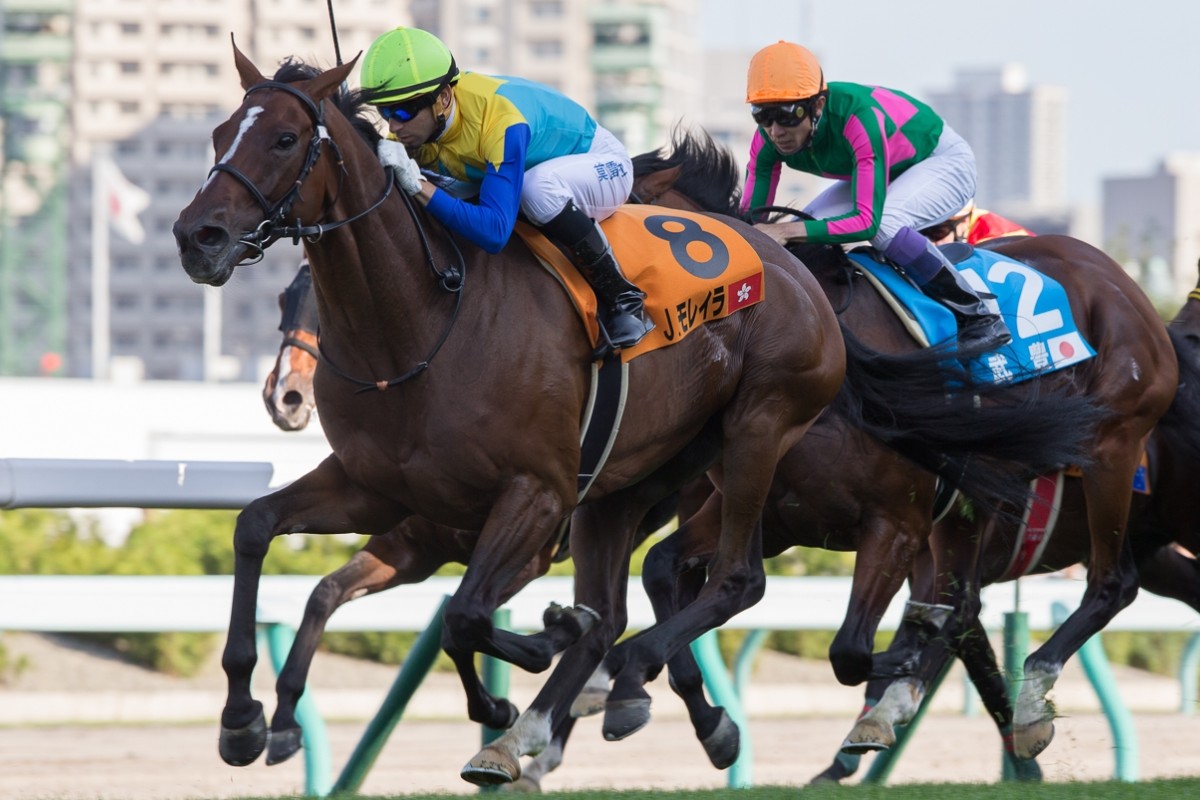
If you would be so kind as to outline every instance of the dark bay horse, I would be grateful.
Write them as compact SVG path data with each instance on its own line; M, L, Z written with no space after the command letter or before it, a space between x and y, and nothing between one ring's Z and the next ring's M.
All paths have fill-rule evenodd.
M593 355L585 336L563 336L564 326L575 330L570 302L520 241L494 256L426 231L432 220L391 192L390 175L376 161L373 137L352 123L358 104L342 105L340 87L354 63L312 77L286 65L269 81L235 47L235 61L247 95L233 117L213 130L217 164L174 228L184 268L195 282L223 285L237 266L280 237L305 238L318 303L323 357L314 388L333 454L312 473L246 507L235 526L235 586L224 666L230 680L219 750L229 764L250 764L266 746L262 705L250 695L257 583L269 542L280 533L385 532L415 513L442 526L479 531L461 586L446 608L444 647L452 656L481 651L534 671L548 668L555 653L565 652L543 689L507 733L466 764L464 778L482 783L514 780L520 755L538 752L625 624L624 591L634 530L648 507L706 469L723 494L720 543L704 588L686 608L626 646L626 663L636 666L617 683L632 695L672 654L761 597L763 581L757 524L775 464L836 396L877 431L894 426L891 443L925 462L940 462L906 409L953 419L975 414L973 393L945 394L950 379L946 353L893 360L843 342L843 331L818 284L789 253L747 225L728 221L763 261L766 302L697 330L680 343L631 362L628 405L655 412L627 416L604 469L581 504L576 491L581 422ZM490 616L508 590L570 516L577 605L533 637L494 629ZM628 731L645 723L647 702L615 692L606 709L606 726ZM1054 420L1045 452L1076 453L1079 436ZM963 465L964 487L970 483L975 463ZM868 387L863 376L892 376Z
M1200 282L1167 328L1179 364L1180 380L1174 400L1149 437L1146 445L1148 494L1134 493L1128 523L1128 545L1141 588L1180 601L1200 613L1200 564L1193 554L1200 553L1200 494L1195 491L1195 476L1200 473L1200 326ZM979 588L1012 577L1007 571L1020 535L1014 521L953 513L936 525L926 570L914 579L914 594L927 601L951 605L965 634L954 643L937 643L929 672L940 672L952 655L960 655L990 715L1004 733L1013 713L1005 680L985 631L979 623ZM1066 476L1054 532L1037 560L1025 574L1053 572L1090 559L1090 539L1083 485L1078 477ZM889 694L890 680L869 683L865 712L847 738L858 752L888 748L895 741L895 726L908 723L923 694L903 685ZM858 760L841 755L817 777L818 781L839 780L853 773ZM980 541L978 550L958 546L973 539ZM966 583L945 579L966 574Z
M1133 478L1146 438L1174 398L1178 373L1173 347L1151 303L1121 267L1097 249L1064 236L998 240L990 247L1049 274L1067 289L1076 323L1097 352L1096 358L1033 381L1033 388L1056 385L1092 399L1107 412L1091 443L1080 485L1086 508L1088 586L1078 610L1025 662L1025 677L1012 726L1012 754L1019 759L1033 758L1053 737L1053 711L1046 698L1066 659L1134 598L1138 579L1124 542ZM764 513L764 553L771 555L796 544L858 549L854 579L872 587L873 606L856 597L829 654L839 680L855 684L873 676L912 674L908 686L925 686L937 656L920 648L886 658L882 671L862 649L891 597L904 581L930 530L933 476L898 459L885 469L877 444L862 440L859 451L843 448L849 457L825 480L800 466L815 457L828 415L780 462ZM643 202L729 214L737 213L737 170L731 156L708 139L677 135L671 155L656 153L635 158L635 192ZM840 248L798 244L792 249L815 274L846 327L875 348L889 352L917 347L874 288L858 275ZM658 615L668 618L704 579L696 568L711 550L711 524L689 519L689 525L656 546L647 557L644 578ZM682 651L670 662L673 685L681 690L700 738L721 726L723 711L707 705L691 653ZM937 639L955 642L962 619L950 620ZM974 563L964 541L955 548L962 562ZM720 501L712 501L701 510L710 520ZM873 617L854 619L868 606L878 612ZM606 662L620 667L619 648ZM963 585L968 576L946 573ZM721 761L737 755L724 750ZM914 499L922 506L913 514Z
M627 416L606 465L581 506L577 494L581 418L588 392L592 347L577 330L569 300L523 244L515 241L496 256L430 233L432 219L391 192L391 175L378 163L373 146L334 101L354 62L310 78L284 68L270 81L235 47L235 62L247 95L232 116L213 131L217 164L174 226L183 266L193 281L220 287L243 262L281 236L304 237L317 297L323 357L314 388L332 455L308 475L246 507L235 526L235 589L223 664L230 681L219 748L226 762L240 766L256 759L266 745L265 716L249 688L255 653L255 606L263 559L274 536L287 533L385 532L413 514L458 529L479 531L463 581L445 612L447 651L488 653L533 671L548 668L555 653L566 650L546 685L508 732L467 764L463 777L478 782L511 781L520 772L515 760L546 745L556 712L565 711L625 624L623 595L633 530L649 506L707 468L725 493L721 554L711 563L709 590L660 632L661 659L761 597L763 578L755 530L777 456L799 440L841 388L847 359L837 319L820 289L786 251L749 227L730 223L763 261L766 302L697 330L679 343L631 362L628 405L654 412ZM576 564L576 607L560 624L532 637L496 629L490 619L505 592L572 514L572 551Z

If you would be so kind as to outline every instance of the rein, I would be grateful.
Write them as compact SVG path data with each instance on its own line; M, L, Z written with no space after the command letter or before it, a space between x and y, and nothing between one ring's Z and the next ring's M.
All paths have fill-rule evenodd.
M325 233L356 221L379 207L389 197L394 182L390 166L385 168L388 172L388 178L382 196L367 209L349 218L326 224L301 225L298 219L295 225L288 225L286 219L294 203L299 199L302 185L309 176L320 155L322 142L327 141L335 157L338 168L338 185L334 203L340 193L346 174L344 162L340 149L329 135L325 123L323 111L312 99L289 83L278 81L266 81L249 88L244 97L261 90L276 89L289 93L304 105L314 123L314 131L304 163L290 190L275 205L270 204L252 180L234 166L219 162L210 169L209 177L218 172L229 174L246 188L264 212L264 221L254 230L243 236L238 242L255 251L246 264L258 263L264 257L266 248L281 238L291 238L296 245L302 237L309 242L318 242Z
M326 128L322 106L318 106L310 97L289 83L269 80L248 88L245 97L258 90L276 89L286 92L302 102L314 123L314 131L304 163L291 189L272 207L254 183L237 168L223 163L216 163L208 173L223 172L232 176L248 189L264 211L265 220L239 242L258 251L254 263L262 259L266 248L283 237L292 237L295 244L302 238L314 243L320 240L324 233L355 222L379 208L390 196L396 177L390 165L384 167L388 179L382 195L366 209L346 219L327 224L301 225L288 226L284 219L300 195L301 187L310 174L321 152L321 142L327 141L337 160L338 172L338 185L335 197L339 196L346 174L345 164L340 150ZM389 380L370 381L355 377L335 365L324 351L319 336L316 356L339 377L360 387L356 393L376 390L381 392L405 382L423 372L447 340L460 312L466 271L465 259L455 239L443 225L448 240L455 251L457 262L440 271L435 263L432 249L412 200L405 192L398 192L404 201L420 239L427 263L442 289L455 295L455 307L441 335L428 355L408 372Z
M404 200L422 244L427 264L437 280L440 288L455 295L455 306L441 335L427 356L404 374L389 380L370 381L353 376L336 366L324 351L319 336L317 347L321 361L342 379L359 386L355 393L361 393L374 390L382 392L414 378L428 368L432 360L448 338L461 310L466 268L465 260L456 240L443 225L446 237L455 251L457 265L452 264L440 271L435 264L432 249L412 200L405 192L398 193Z
M843 303L834 309L836 315L840 316L849 308L853 301L855 283L854 278L862 273L848 258L842 258L837 265L842 274L843 282L847 288L846 295ZM802 212L788 206L771 205L752 208L745 216L747 221L758 219L764 214L768 215L763 221L771 222L783 215L789 215L798 219L810 219L807 215ZM799 254L789 246L785 246L795 257L800 258Z

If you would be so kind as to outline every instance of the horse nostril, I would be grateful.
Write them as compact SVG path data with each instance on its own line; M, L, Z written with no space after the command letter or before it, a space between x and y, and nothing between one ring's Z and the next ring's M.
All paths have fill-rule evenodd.
M202 226L195 231L192 238L196 245L202 248L210 249L223 247L228 240L228 236L224 229L214 226Z
M300 392L293 390L284 393L281 401L283 405L293 408L297 408L303 403L303 398Z

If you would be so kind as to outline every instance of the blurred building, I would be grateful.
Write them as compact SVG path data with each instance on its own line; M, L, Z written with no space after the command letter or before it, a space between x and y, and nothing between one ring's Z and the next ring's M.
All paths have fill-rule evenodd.
M1124 265L1154 301L1181 304L1197 281L1197 264L1200 259L1200 153L1179 153L1165 158L1154 173L1146 175L1104 178L1102 182L1102 225L1103 249Z
M313 0L3 0L0 46L0 130L3 134L0 272L0 374L93 376L93 353L110 354L96 369L159 379L259 380L279 345L277 295L291 278L301 253L288 242L277 243L259 265L239 270L230 284L218 290L192 285L179 266L171 225L203 181L212 162L211 131L242 99L229 42L232 32L239 46L267 75L288 54L327 68L336 63L327 5ZM519 75L556 86L591 109L637 153L664 145L671 126L697 105L699 62L694 5L686 0L418 0L338 0L335 7L341 56L349 61L385 30L405 23L425 27L444 37L464 69ZM146 239L137 244L114 232L108 237L109 271L92 269L93 162L107 153L130 182L149 193L152 205L140 215ZM104 304L93 304L93 277L106 283L110 324L103 325ZM109 332L107 346L93 335L93 328Z
M951 89L924 92L923 97L974 148L978 170L977 199L980 205L1017 219L1062 212L1066 205L1065 178L1066 143L1065 132L1066 91L1061 86L1029 85L1023 66L1009 64L999 68L958 69Z

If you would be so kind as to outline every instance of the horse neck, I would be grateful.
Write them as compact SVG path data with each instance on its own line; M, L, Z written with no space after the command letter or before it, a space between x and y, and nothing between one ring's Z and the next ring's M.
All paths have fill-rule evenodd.
M435 298L441 293L427 264L416 220L426 225L427 216L412 213L397 189L393 189L386 202L353 222L328 232L306 245L317 299L322 346L335 360L340 354L346 364L353 365L352 359L377 371L395 367L408 349L426 347L445 321L449 306ZM341 149L347 173L326 217L330 222L351 218L369 209L385 191L387 175L368 146L340 114L329 122L330 132Z

